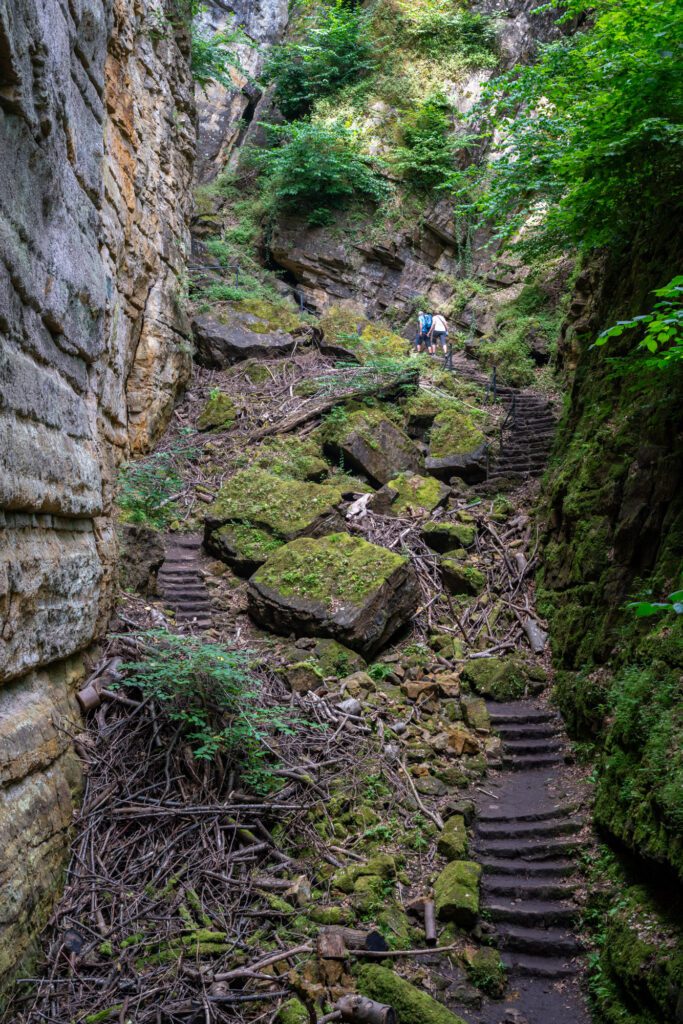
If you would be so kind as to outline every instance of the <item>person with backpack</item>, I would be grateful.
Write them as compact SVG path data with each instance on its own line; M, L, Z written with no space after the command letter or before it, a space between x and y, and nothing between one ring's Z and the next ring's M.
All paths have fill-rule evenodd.
M418 315L418 332L415 341L416 350L419 354L423 350L423 346L428 344L429 335L432 325L432 314L420 311Z
M432 355L436 355L436 345L441 344L445 356L448 351L448 326L445 317L439 313L432 318L431 328L429 334L429 338L430 344L427 351Z

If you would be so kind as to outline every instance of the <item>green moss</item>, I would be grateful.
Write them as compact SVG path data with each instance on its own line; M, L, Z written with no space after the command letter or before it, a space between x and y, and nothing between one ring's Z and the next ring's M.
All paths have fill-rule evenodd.
M85 1020L85 1024L99 1024L112 1018L115 1013L120 1013L123 1007L123 1003L117 1003L101 1011L91 1014L86 1015Z
M353 921L353 913L349 908L337 906L332 906L326 907L312 907L309 913L312 920L317 923L323 925L350 925Z
M477 988L493 998L501 998L505 990L507 979L506 967L502 961L498 950L488 947L481 947L477 949L466 950L464 957L465 966L470 980Z
M294 997L286 1001L278 1010L276 1018L277 1024L310 1024L310 1020L308 1012L304 1004Z
M478 693L499 701L515 700L525 695L530 688L532 692L537 692L542 686L545 675L543 670L533 672L533 674L542 678L532 679L531 667L515 656L506 658L480 658L469 661L463 670L463 678Z
M255 581L278 591L286 597L292 596L320 602L329 607L340 601L359 605L407 560L403 557L347 534L333 534L320 539L301 538L276 551L254 576Z
M435 551L443 553L459 547L467 548L473 544L476 536L476 526L470 523L446 521L436 522L432 521L424 524L422 528L422 536L426 544Z
M244 372L250 381L254 384L262 383L270 378L270 374L266 365L262 362L255 360L249 360L238 365L240 372Z
M247 523L251 526L267 530L284 539L290 539L311 526L314 521L323 515L332 513L341 500L343 488L330 484L315 484L281 477L257 468L249 468L239 472L221 488L213 505L208 509L207 518L225 523L233 521Z
M260 322L247 324L249 330L259 329L264 333L270 333L280 330L286 332L293 331L303 323L299 315L284 299L281 304L276 302L258 298L247 298L233 304L233 308L239 312L250 314L258 318Z
M449 861L462 859L466 856L468 847L468 839L464 818L458 814L454 814L445 821L444 828L439 837L437 845L438 852Z
M429 643L430 647L437 653L443 657L455 659L462 659L464 652L463 642L455 637L451 634L443 633L430 636Z
M408 1024L465 1024L462 1020L429 995L401 977L388 968L367 963L357 970L358 990L366 997L393 1007L399 1020Z
M236 559L263 563L271 553L281 547L284 541L265 530L239 523L231 523L213 532L211 540L213 553L218 554L218 549L222 548Z
M292 434L265 441L255 452L252 464L279 477L302 481L319 481L329 474L330 467L322 457L321 449L310 439L301 439Z
M398 492L398 496L392 505L391 510L392 514L402 514L412 512L431 512L443 502L448 493L447 488L433 477L423 477L416 474L402 473L388 482L388 487Z
M233 401L228 395L221 392L214 392L204 406L197 420L197 428L202 431L217 429L226 429L230 427L236 418L236 409Z
M355 864L337 870L330 880L332 887L348 894L357 890L358 881L362 878L372 878L380 881L393 879L396 874L396 862L394 857L388 854L379 854L360 864ZM368 883L371 889L375 883Z
M440 568L445 586L454 594L463 594L478 595L486 588L486 575L474 566L464 564L457 558L446 556L441 559Z
M458 860L450 863L437 878L434 887L434 892L436 913L440 920L457 924L465 928L474 927L479 911L479 881L481 874L481 866L475 862Z
M485 443L486 439L473 413L462 409L452 409L439 413L434 422L430 437L430 456L434 458L445 458L452 455L463 455L473 451Z
M106 940L100 944L98 948L99 953L104 956L111 957L114 955L113 945L111 940Z
M344 677L356 672L365 670L367 664L364 658L360 655L334 640L328 639L317 640L313 651L324 677L336 676Z

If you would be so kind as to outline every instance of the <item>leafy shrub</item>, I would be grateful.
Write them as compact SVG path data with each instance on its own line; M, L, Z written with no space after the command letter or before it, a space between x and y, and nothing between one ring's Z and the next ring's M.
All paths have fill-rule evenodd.
M402 125L403 144L397 148L393 166L410 182L420 189L432 189L444 183L453 169L453 160L456 143L451 133L450 105L444 93L437 93L406 115Z
M200 637L179 635L163 630L153 630L140 635L146 646L145 659L123 666L129 673L127 682L155 701L171 722L178 723L196 758L209 761L223 754L231 763L239 762L241 777L257 791L268 791L276 785L275 766L268 753L267 738L275 732L293 735L297 719L290 708L278 705L264 706L259 680L250 669L248 654L203 641Z
M477 203L480 212L501 226L501 235L510 241L533 214L518 245L528 251L563 251L574 243L590 247L628 243L639 232L679 209L683 195L683 175L681 169L683 82L677 60L683 19L683 10L676 0L597 0L589 5L579 0L562 4L563 20L579 18L589 27L542 48L536 64L516 68L494 81L485 95L482 107L472 113L472 123L483 123L483 141L498 129L506 143L483 175L476 167L455 177L465 193L473 176L483 188ZM547 8L559 7L555 0Z
M182 487L183 482L178 467L178 460L191 454L192 449L181 445L169 451L157 453L142 460L124 465L119 472L117 501L121 521L144 525L157 529L164 529L176 516L177 507L171 496Z
M627 321L621 321L601 333L596 341L594 346L603 346L609 339L621 336L624 332L639 328L643 328L643 337L638 346L650 354L645 360L646 365L658 368L668 367L683 361L683 276L678 276L661 289L657 289L654 294L661 300L655 304L653 312L637 316Z
M275 84L275 99L284 116L292 121L310 113L315 100L331 94L348 84L355 82L373 68L370 43L363 37L367 32L367 17L343 0L334 0L308 19L304 39L273 47L263 73L264 80Z
M273 211L284 210L305 210L311 224L329 222L331 209L348 206L355 199L364 198L380 204L388 194L388 186L371 167L369 160L361 151L353 132L340 122L327 124L296 121L284 126L269 126L269 133L280 143L272 148L253 152L252 158L263 170L265 177L265 188L270 197Z
M442 56L457 52L468 66L491 67L497 63L497 38L494 23L490 17L455 6L451 0L429 0L425 3L411 3L403 5L400 27L403 35L416 48L426 50L430 56Z

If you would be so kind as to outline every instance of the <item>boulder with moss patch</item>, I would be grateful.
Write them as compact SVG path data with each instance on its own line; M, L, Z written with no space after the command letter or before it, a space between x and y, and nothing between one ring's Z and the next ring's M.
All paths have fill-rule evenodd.
M265 440L253 455L252 465L280 477L309 482L321 482L329 473L331 468L322 456L321 448L311 439L301 439L294 434Z
M484 590L486 585L486 575L474 566L463 563L460 559L450 556L446 556L441 559L440 566L443 582L447 589L454 594L471 595L476 596Z
M281 330L268 331L257 317L233 311L220 320L208 315L199 316L193 320L192 327L197 362L204 367L215 369L224 369L240 361L251 359L281 358L291 353L296 342L292 335Z
M423 464L421 453L413 442L401 428L377 409L361 409L347 416L329 420L323 426L322 435L326 453L335 463L342 462L345 467L363 474L376 486L383 486L402 472L419 473Z
M507 972L498 950L490 947L466 947L462 957L469 977L473 984L487 995L497 999L503 996L507 982Z
M366 655L382 648L409 619L417 607L419 595L416 579L408 559L349 534L334 534L319 539L301 538L277 550L251 578L248 594L250 612L258 623L281 634L330 637Z
M233 424L236 417L236 407L231 397L223 392L216 392L211 394L204 406L197 420L197 427L199 431L205 431L223 429L227 429Z
M349 894L355 891L358 881L363 878L371 878L385 881L395 878L397 869L394 857L388 854L379 854L362 863L355 864L340 869L332 876L330 883L332 887L344 893Z
M390 513L396 515L425 515L444 505L450 493L450 488L446 485L432 477L426 477L411 473L402 473L388 482L387 488L397 493L391 505Z
M360 993L368 998L392 1007L395 1011L398 1019L403 1024L464 1024L463 1020L437 1001L426 992L401 977L389 968L373 964L365 964L357 970L357 986Z
M310 1018L305 1005L298 998L291 998L284 1002L277 1012L276 1020L278 1024L310 1024Z
M457 521L432 521L425 523L422 529L422 537L426 544L433 550L440 553L446 553L454 549L470 547L474 542L476 534L476 527L470 522L461 521L459 516Z
M486 480L486 459L487 443L484 433L472 414L463 410L451 409L439 413L434 421L430 436L429 455L425 464L427 471L440 478L447 480L454 476L460 477L470 484Z
M342 500L343 487L331 483L319 484L281 477L258 468L253 467L239 472L220 489L215 501L208 509L205 521L204 545L209 552L227 563L239 574L250 574L263 563L270 554L284 543L301 535L320 535L340 528L344 522L337 508Z
M458 814L454 814L446 820L437 844L438 852L449 861L459 860L465 857L468 847L468 837L464 817Z
M434 886L435 907L438 918L443 921L452 922L464 928L470 928L475 925L479 911L479 884L482 868L477 862L457 860L448 864L438 877Z
M529 694L535 694L543 691L547 678L545 671L538 666L531 666L518 657L513 656L505 658L482 658L469 661L463 670L463 678L475 691L483 696L500 701L516 700Z

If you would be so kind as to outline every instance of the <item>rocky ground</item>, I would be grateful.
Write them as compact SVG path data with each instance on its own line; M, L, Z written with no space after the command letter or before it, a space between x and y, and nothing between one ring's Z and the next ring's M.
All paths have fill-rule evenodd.
M66 885L45 940L46 972L26 984L8 1019L27 1021L270 1021L373 1020L346 999L353 992L394 1008L402 1024L580 1024L587 1018L580 989L582 966L580 853L591 848L582 817L587 793L548 697L550 679L544 625L535 612L533 578L539 536L532 508L556 413L548 397L507 388L493 401L477 368L458 355L454 372L425 357L407 357L405 341L370 323L342 333L276 309L230 309L195 326L202 364L159 450L123 475L121 589L117 615L83 698L89 729L76 739L88 778ZM261 711L256 760L222 754L193 758L186 719L174 715L135 681L166 653L180 665L189 652L213 666L236 653L248 660L249 685Z

